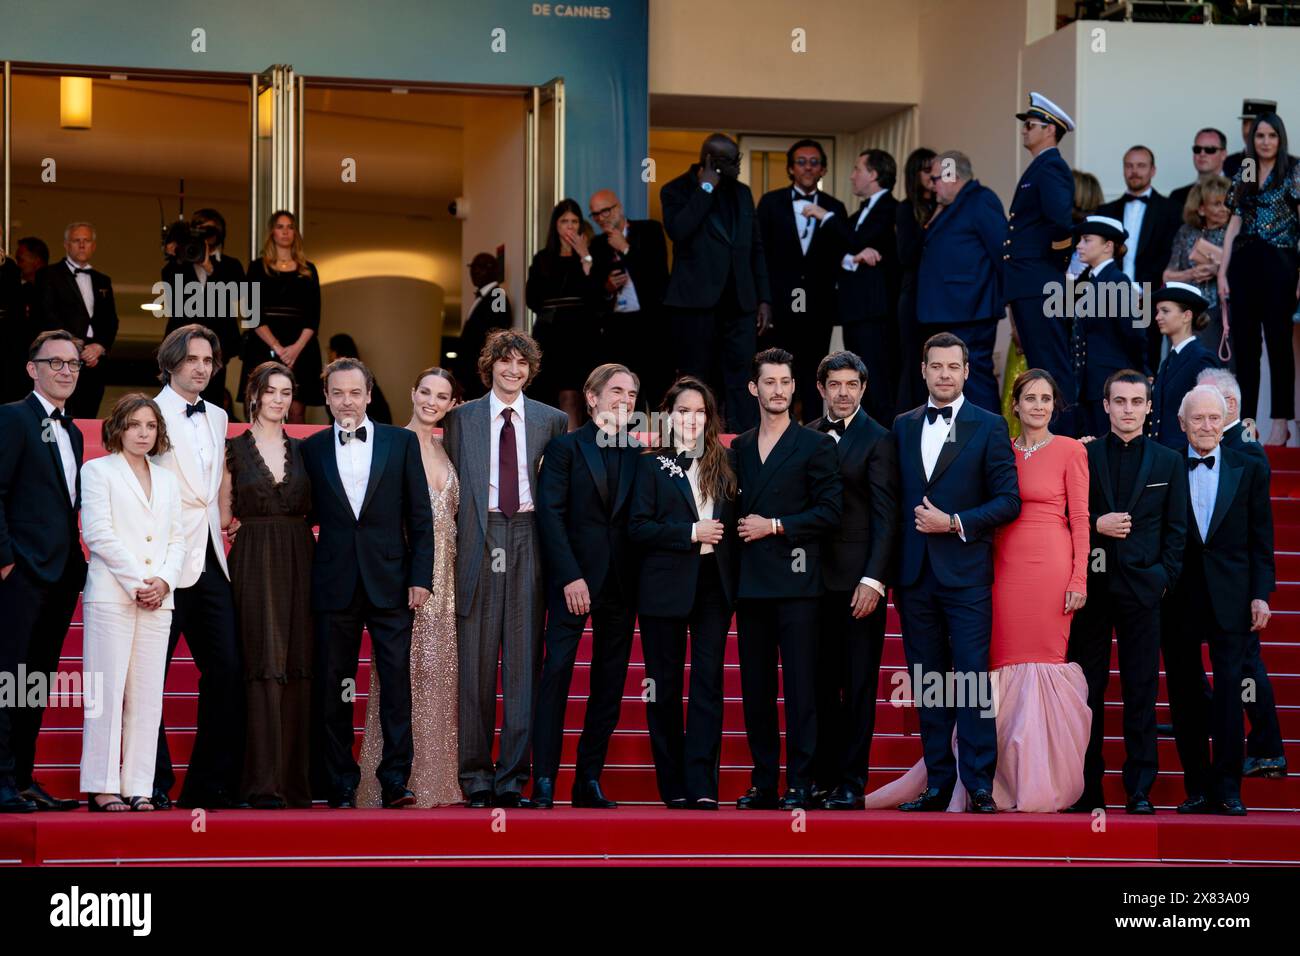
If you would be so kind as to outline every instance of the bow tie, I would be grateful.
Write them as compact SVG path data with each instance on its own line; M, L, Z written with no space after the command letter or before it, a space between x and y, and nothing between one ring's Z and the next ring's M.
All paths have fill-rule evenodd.
M1208 470L1212 470L1214 465L1215 459L1215 455L1211 455L1203 458L1189 457L1187 460L1187 467L1190 472L1200 465L1205 465Z
M683 450L677 452L673 457L673 461L684 471L689 472L698 457L692 454L690 450Z
M70 430L72 426L72 421L70 415L57 407L52 409L48 417L49 420L57 422L62 425L65 429Z
M1137 196L1126 194L1124 198L1124 203L1135 201L1140 202L1145 205L1149 203L1150 195Z
M362 426L351 432L340 429L338 435L340 445L345 445L355 439L364 442L367 440L367 430L366 426Z
M185 411L187 419L196 414L206 414L206 405L204 400L202 398L192 405L187 405Z
M938 417L942 416L946 422L951 422L953 413L952 406L947 406L940 408L933 406L927 406L926 411L926 416L929 423L934 423Z
M806 195L800 193L796 190L792 190L792 200L796 202L800 201L804 201L812 203L816 203L816 192Z
M89 275L92 271L90 267L84 268L71 267L71 271L74 276L85 274Z
M826 433L833 431L837 433L842 437L845 433L847 423L843 420L835 420L827 418L823 422L821 430Z

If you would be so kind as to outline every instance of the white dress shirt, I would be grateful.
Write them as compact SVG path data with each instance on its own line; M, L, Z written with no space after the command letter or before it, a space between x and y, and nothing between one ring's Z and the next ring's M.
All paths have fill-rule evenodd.
M927 480L931 477L945 442L949 440L950 434L965 399L963 394L951 403L952 417L947 421L941 416L937 416L933 422L929 422L928 417L922 422L921 449L923 465ZM959 537L964 543L965 539L959 515L956 519ZM927 401L927 407L937 407L931 397Z
M1213 466L1199 466L1188 470L1189 492L1195 518L1202 540L1206 538L1216 502L1221 462L1221 446L1217 446L1204 456L1189 444L1188 449L1188 459L1197 459L1210 456L1215 458Z
M879 199L886 191L881 189L867 199L858 216L854 226L855 231L860 228L863 222ZM846 253L842 260L842 268L847 271L856 271L861 263L854 261L854 254Z
M1128 248L1123 263L1123 270L1131 279L1135 277L1136 259L1141 229L1148 203L1133 201L1124 201L1123 218L1123 223L1128 235ZM1149 186L1142 194L1126 194L1150 197L1153 189Z
M207 418L207 412L190 415L185 413L184 408L197 403L201 398L191 403L168 385L163 388L173 392L181 405L184 425L190 432L190 436L200 460L203 475L206 480L212 473L215 451L211 424Z
M702 491L699 481L699 470L697 458L686 473L688 482L692 491L698 516L700 521L713 519L715 515L714 501ZM703 542L700 546L700 555L714 553L714 545ZM698 522L691 527L691 539L694 544L698 542ZM677 455L683 454L685 450L676 448Z
M515 433L519 511L524 512L534 510L528 473L528 458L526 446L525 409L524 395L520 393L509 406L500 400L494 391L489 391L489 404L491 419L489 484L488 495L488 508L490 512L499 511L498 477L500 436L504 423L503 408L512 408L512 423Z
M76 502L76 490L77 468L75 456L70 436L67 431L62 425L51 423L54 430L54 435L61 461L71 503L75 506ZM47 417L53 413L56 406L38 392L33 392L44 409Z
M364 416L356 428L365 427L367 431L366 441L355 439L343 444L338 436L343 431L336 420L333 426L336 461L344 490L355 517L359 518L365 498L373 455L375 436L375 426L368 420L368 416Z
M797 187L792 185L792 202L796 228L802 251L806 255L818 224L816 220L810 217L804 217L801 212L806 207L817 203L817 190L806 194ZM827 212L823 218L823 223L832 217L833 213Z
M90 275L86 273L78 273L77 269L91 269L89 262L84 266L79 266L70 258L65 260L69 269L73 274L85 306L88 316L93 320L94 310L94 299L93 288ZM88 323L85 338L90 339L94 337L93 325Z
M625 271L624 273L627 277L627 282L618 290L615 308L615 313L639 312L641 307L631 275ZM630 228L625 224L622 230L622 234L626 240Z

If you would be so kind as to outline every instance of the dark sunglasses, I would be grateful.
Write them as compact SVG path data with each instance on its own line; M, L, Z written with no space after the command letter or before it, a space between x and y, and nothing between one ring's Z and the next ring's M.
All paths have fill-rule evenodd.
M1221 151L1224 147L1216 146L1208 146L1194 145L1192 148L1192 152L1197 155L1204 154L1213 154Z

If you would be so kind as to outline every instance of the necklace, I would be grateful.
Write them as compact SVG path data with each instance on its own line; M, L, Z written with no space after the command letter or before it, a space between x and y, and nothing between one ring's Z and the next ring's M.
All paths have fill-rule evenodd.
M1046 438L1036 442L1031 446L1027 447L1023 444L1023 436L1019 436L1013 443L1017 449L1023 451L1023 457L1025 461L1029 460L1033 453L1045 446L1055 437L1049 434Z

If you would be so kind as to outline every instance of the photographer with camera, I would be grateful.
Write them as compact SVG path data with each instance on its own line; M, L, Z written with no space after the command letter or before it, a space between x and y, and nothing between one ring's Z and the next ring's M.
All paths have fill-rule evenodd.
M186 315L183 306L195 282L204 293L207 282L240 283L245 279L244 268L238 259L226 255L223 250L226 233L226 221L217 209L204 208L194 211L188 223L178 220L168 228L163 241L167 260L161 271L161 279L171 289L176 289L176 276L180 275L184 296L173 298L172 314L167 319L164 336L181 326L196 323L210 329L218 336L223 356L231 357L240 354L240 315L230 313L231 296L214 296L212 310L208 310L208 298L205 293L195 297L201 304L199 315ZM233 403L227 401L225 380L226 372L223 366L215 370L208 385L202 392L203 399L231 412Z

